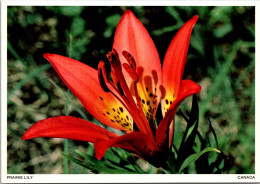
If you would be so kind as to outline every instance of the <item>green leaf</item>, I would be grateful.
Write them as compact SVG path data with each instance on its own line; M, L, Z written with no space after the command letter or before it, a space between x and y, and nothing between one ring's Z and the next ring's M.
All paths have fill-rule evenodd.
M80 17L77 17L73 19L71 26L71 34L74 36L78 36L84 33L85 29L85 23L86 23L84 19Z
M62 14L66 16L71 17L79 16L83 10L84 8L85 7L77 6L61 6L63 7L59 7L59 9L61 13Z
M195 29L193 32L194 37L193 35L190 39L190 43L193 48L202 56L205 56L205 52L203 51L205 51L204 44L202 37L203 36L199 33L198 29Z
M193 98L191 111L189 117L189 119L185 118L188 124L184 134L180 148L180 152L182 152L183 148L185 151L187 147L187 145L191 145L194 143L195 138L198 126L199 120L198 116L199 112L199 109L197 100L196 95L193 95ZM181 112L183 117L185 117L185 115ZM191 146L188 146L189 147Z
M178 11L177 11L175 7L169 6L168 5L165 9L166 12L170 15L178 22L182 24L183 24L183 20L182 20L180 15Z
M190 165L192 163L199 159L201 155L202 155L207 152L213 151L216 152L220 153L222 152L218 150L218 149L210 147L209 147L207 148L206 148L202 151L201 152L190 155L189 157L185 159L179 170L179 173L181 173L183 169L184 169Z
M177 160L177 168L181 167L180 166L186 158L190 155L194 153L193 147L198 129L199 119L198 115L199 113L199 109L197 100L196 95L193 95L191 112L190 112L188 120L187 118L185 118L187 121L187 126L186 128L179 148Z
M104 156L104 158L111 161L115 163L118 163L119 164L122 158L121 158L115 150L114 152L112 147L110 150L109 148Z
M233 28L232 24L228 23L229 24L225 24L216 28L213 32L215 36L215 37L220 38L224 37L226 35L232 31L233 29Z
M103 34L104 37L107 38L111 37L121 17L121 15L119 14L113 14L115 15L108 16L105 21L107 25L107 27L104 33Z
M75 158L69 156L65 154L62 154L64 157L73 162L85 168L86 168L95 173L99 173L114 174L137 174L134 172L118 169L115 169L107 166L106 167L105 162L96 160L96 164L90 163L94 160L92 160L89 162L84 162ZM101 163L102 162L104 163Z
M213 134L217 147L218 149L218 141L217 136L211 122L209 116L208 117L207 115L208 119L210 130Z
M107 160L103 161L98 160L94 157L82 152L78 150L74 151L80 155L85 158L85 162L98 166L103 167L107 167L116 169L121 170L127 172L134 173L136 172L132 169L126 168L126 166L119 163L114 162L111 160L105 159ZM136 173L144 173L142 172L136 171L138 172Z

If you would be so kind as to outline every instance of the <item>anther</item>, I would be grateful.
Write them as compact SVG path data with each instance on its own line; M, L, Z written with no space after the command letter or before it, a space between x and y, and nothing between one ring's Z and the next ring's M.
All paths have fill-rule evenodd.
M105 65L103 61L100 61L98 67L98 79L101 87L105 92L109 92L110 91L107 85L106 86L106 82L108 82L107 73L106 73L104 65Z
M110 66L111 65L106 65L104 61L100 61L98 65L98 69L102 71L102 74L105 81L106 82L108 83L109 82L108 77L108 71L109 73L111 69ZM107 68L108 66L109 68Z
M122 54L126 59L127 61L134 70L136 70L136 63L134 58L129 52L125 51L123 51Z
M113 67L113 68L116 67L120 67L121 70L121 65L118 55L117 51L114 49L110 52L108 52L106 56L107 56L107 58Z
M116 85L117 88L119 92L123 97L124 95L124 93L119 81L117 76L116 76L115 72L111 71L111 75L114 85Z
M138 76L136 72L129 64L125 63L122 64L127 73L128 73L135 83L139 82L138 81Z
M113 83L114 83L116 86L118 82L119 83L118 77L116 75L114 71L111 71L111 75Z
M119 61L119 57L117 51L114 49L112 49L112 52L115 56L118 61Z

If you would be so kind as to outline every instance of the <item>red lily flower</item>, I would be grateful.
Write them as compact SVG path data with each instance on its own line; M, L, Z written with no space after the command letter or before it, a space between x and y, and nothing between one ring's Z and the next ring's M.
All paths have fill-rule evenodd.
M66 57L54 54L44 54L44 56L52 65L63 81L82 103L87 110L97 119L106 125L120 130L124 130L126 134L119 136L88 121L74 117L68 116L53 117L39 121L30 127L22 137L24 140L39 137L55 137L86 141L94 143L96 159L101 159L109 147L118 147L126 150L148 161L156 167L164 166L167 160L168 151L172 144L174 121L174 117L179 104L187 97L200 91L200 86L190 80L182 80L191 32L199 16L195 16L185 24L178 32L171 42L164 59L162 70L158 53L154 44L146 29L129 9L123 15L117 27L113 45L113 50L107 54L109 65L102 61L99 64L98 71L80 62ZM162 112L164 117L157 126L155 123L155 115L161 99ZM134 122L137 128L134 129Z

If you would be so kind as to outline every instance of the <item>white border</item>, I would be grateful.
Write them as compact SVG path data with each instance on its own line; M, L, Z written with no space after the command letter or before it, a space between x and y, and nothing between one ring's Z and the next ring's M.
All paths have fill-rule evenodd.
M260 3L256 0L252 1L248 0L231 0L227 1L221 0L223 1L215 0L174 0L176 1L168 0L44 0L40 1L36 0L1 0L7 4L5 5L10 6L14 5L17 6L44 6L48 5L53 6L182 6L236 6L254 6L258 4Z
M1 181L2 181L6 174L7 170L7 123L7 10L4 1L1 2L1 51L0 49L1 57L1 85L1 112L0 116L1 120Z
M28 178L32 177L32 179L7 180L3 180L4 182L9 183L16 183L14 182L23 183L176 183L193 182L200 183L223 182L227 183L234 182L238 183L255 182L259 181L259 178L254 180L252 179L237 179L242 177L247 176L251 177L256 175L248 175L226 174L207 174L209 175L203 174L185 174L187 175L181 174L148 174L144 175L140 174L64 174L54 174L50 175L46 174L35 174L33 175L10 175L13 176L18 176Z
M160 174L146 175L123 175L125 174L117 175L106 174L92 175L91 174L85 175L81 174L77 175L72 174L66 175L62 174L58 175L53 174L49 175L45 174L23 175L7 175L7 121L7 62L7 6L60 6L58 5L67 6L98 6L102 5L117 6L121 5L130 6L189 6L255 6L256 18L256 33L260 32L260 1L211 1L207 0L201 1L189 1L185 0L181 1L173 1L169 0L151 1L142 0L124 1L115 0L111 1L98 0L94 1L82 0L40 0L2 0L1 3L1 115L0 113L1 121L1 182L6 183L76 183L119 183L130 182L155 183L190 182L208 183L209 182L234 182L238 183L255 182L260 182L260 178L259 174L260 168L258 163L260 162L259 157L260 144L259 143L260 138L258 134L260 126L258 123L260 122L260 113L256 113L260 104L259 97L255 95L256 104L255 123L255 137L256 141L255 148L255 164L256 162L255 174L250 175L228 174L205 175L189 174L188 177L185 175L164 175ZM259 59L259 36L256 34L256 48L255 55L256 61ZM257 84L258 84L259 75L256 71L255 86L256 85L255 94L260 94L260 89ZM7 179L8 176L18 176L24 179ZM244 176L255 177L255 179L238 179ZM259 64L255 62L255 69L259 72ZM25 179L27 178L31 178L32 175L32 179Z

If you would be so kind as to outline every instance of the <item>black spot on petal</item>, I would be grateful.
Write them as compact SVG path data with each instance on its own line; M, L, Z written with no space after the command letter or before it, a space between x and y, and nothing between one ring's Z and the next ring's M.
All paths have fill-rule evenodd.
M119 107L120 111L123 112L123 108L121 107Z

